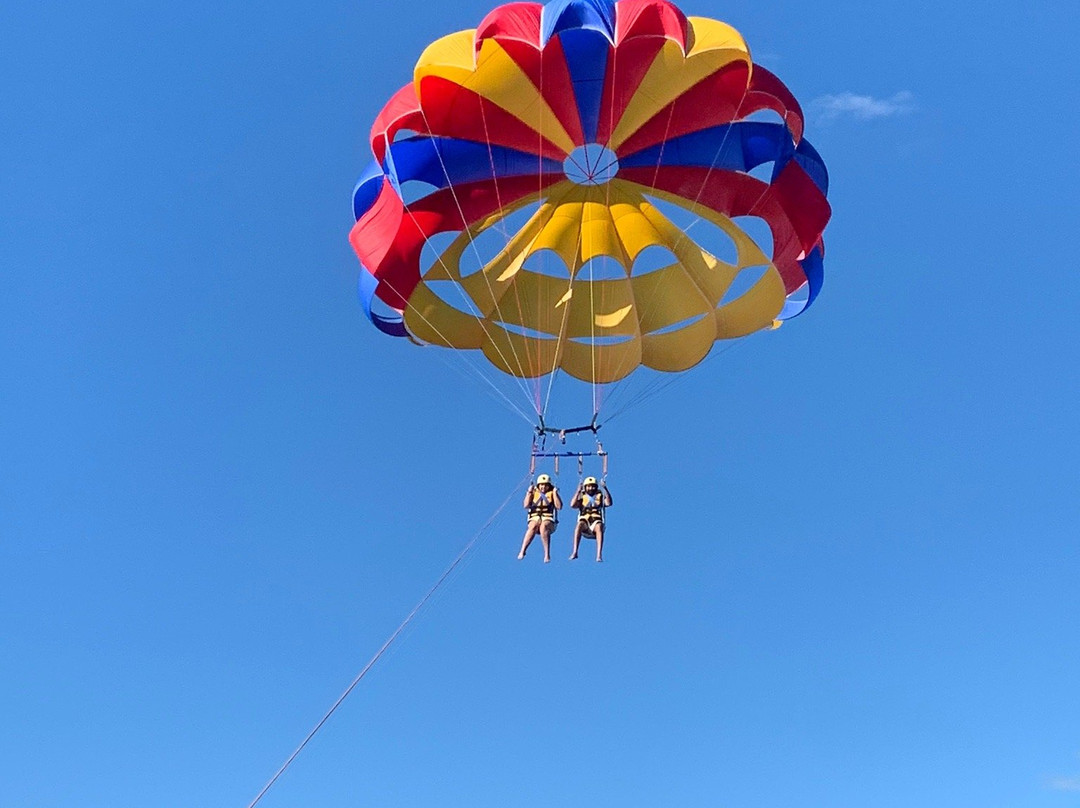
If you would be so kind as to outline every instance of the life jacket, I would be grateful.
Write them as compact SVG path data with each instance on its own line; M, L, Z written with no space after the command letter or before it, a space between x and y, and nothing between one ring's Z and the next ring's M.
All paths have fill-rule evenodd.
M579 519L591 522L594 521L603 521L604 513L604 501L602 491L598 491L593 495L583 492L580 497L578 508L580 514Z
M542 517L546 516L556 518L557 516L554 500L554 489L546 493L534 488L528 511L529 517L538 516Z

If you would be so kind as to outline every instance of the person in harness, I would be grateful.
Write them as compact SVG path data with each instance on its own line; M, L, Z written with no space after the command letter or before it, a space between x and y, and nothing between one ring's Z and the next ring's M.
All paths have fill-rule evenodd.
M550 537L557 527L558 511L563 505L558 489L552 484L550 476L546 474L540 474L526 493L523 504L528 514L528 524L517 559L524 559L528 548L536 534L539 532L544 551L544 563L550 563Z
M576 490L569 506L578 510L579 514L574 534L572 553L569 560L575 560L578 556L579 543L582 537L596 539L596 561L601 563L602 559L605 508L612 506L612 498L605 482L598 485L596 478L590 476L585 478Z

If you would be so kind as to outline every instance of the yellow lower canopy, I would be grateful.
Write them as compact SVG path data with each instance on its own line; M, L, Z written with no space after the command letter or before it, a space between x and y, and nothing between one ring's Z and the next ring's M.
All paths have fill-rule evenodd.
M702 361L716 340L738 338L773 325L785 302L785 289L778 271L751 238L729 218L675 197L617 178L602 186L583 186L567 181L548 189L539 208L517 232L507 234L507 245L478 270L468 273L461 264L475 257L473 240L504 222L506 217L541 200L534 196L462 233L436 259L410 297L404 317L406 327L417 341L461 349L480 349L494 365L514 376L534 378L561 369L573 377L598 384L620 380L640 365L662 371L682 371ZM723 231L735 246L736 264L727 263L708 253L650 203L646 194L683 207ZM649 247L665 248L674 260L658 269L635 272L634 261ZM761 275L743 294L728 302L723 299L737 276L746 269Z

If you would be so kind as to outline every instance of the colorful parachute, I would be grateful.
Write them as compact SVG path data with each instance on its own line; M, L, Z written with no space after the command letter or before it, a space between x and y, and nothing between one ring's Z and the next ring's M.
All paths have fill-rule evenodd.
M360 294L366 315L385 333L452 348L481 350L491 363L513 376L533 378L559 370L596 385L619 380L641 365L661 371L683 371L704 359L716 341L744 336L799 314L814 301L822 284L823 231L830 216L825 165L803 136L803 115L794 97L772 73L754 64L739 32L722 22L685 15L665 0L553 0L545 5L520 1L497 7L476 29L455 33L430 44L415 67L414 79L387 102L371 132L374 160L355 187L352 244L362 263ZM760 244L735 220L755 216L767 223L772 248ZM732 248L725 256L697 240L698 230L726 235ZM678 225L672 211L683 211L694 221ZM497 248L479 249L491 235L498 236ZM739 276L752 278L733 295Z

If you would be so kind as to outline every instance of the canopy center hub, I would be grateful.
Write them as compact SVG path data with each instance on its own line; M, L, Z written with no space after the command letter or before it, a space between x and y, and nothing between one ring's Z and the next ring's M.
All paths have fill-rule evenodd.
M597 143L590 143L576 148L565 160L563 166L566 177L576 184L599 186L607 183L615 177L619 169L618 159L612 150Z

